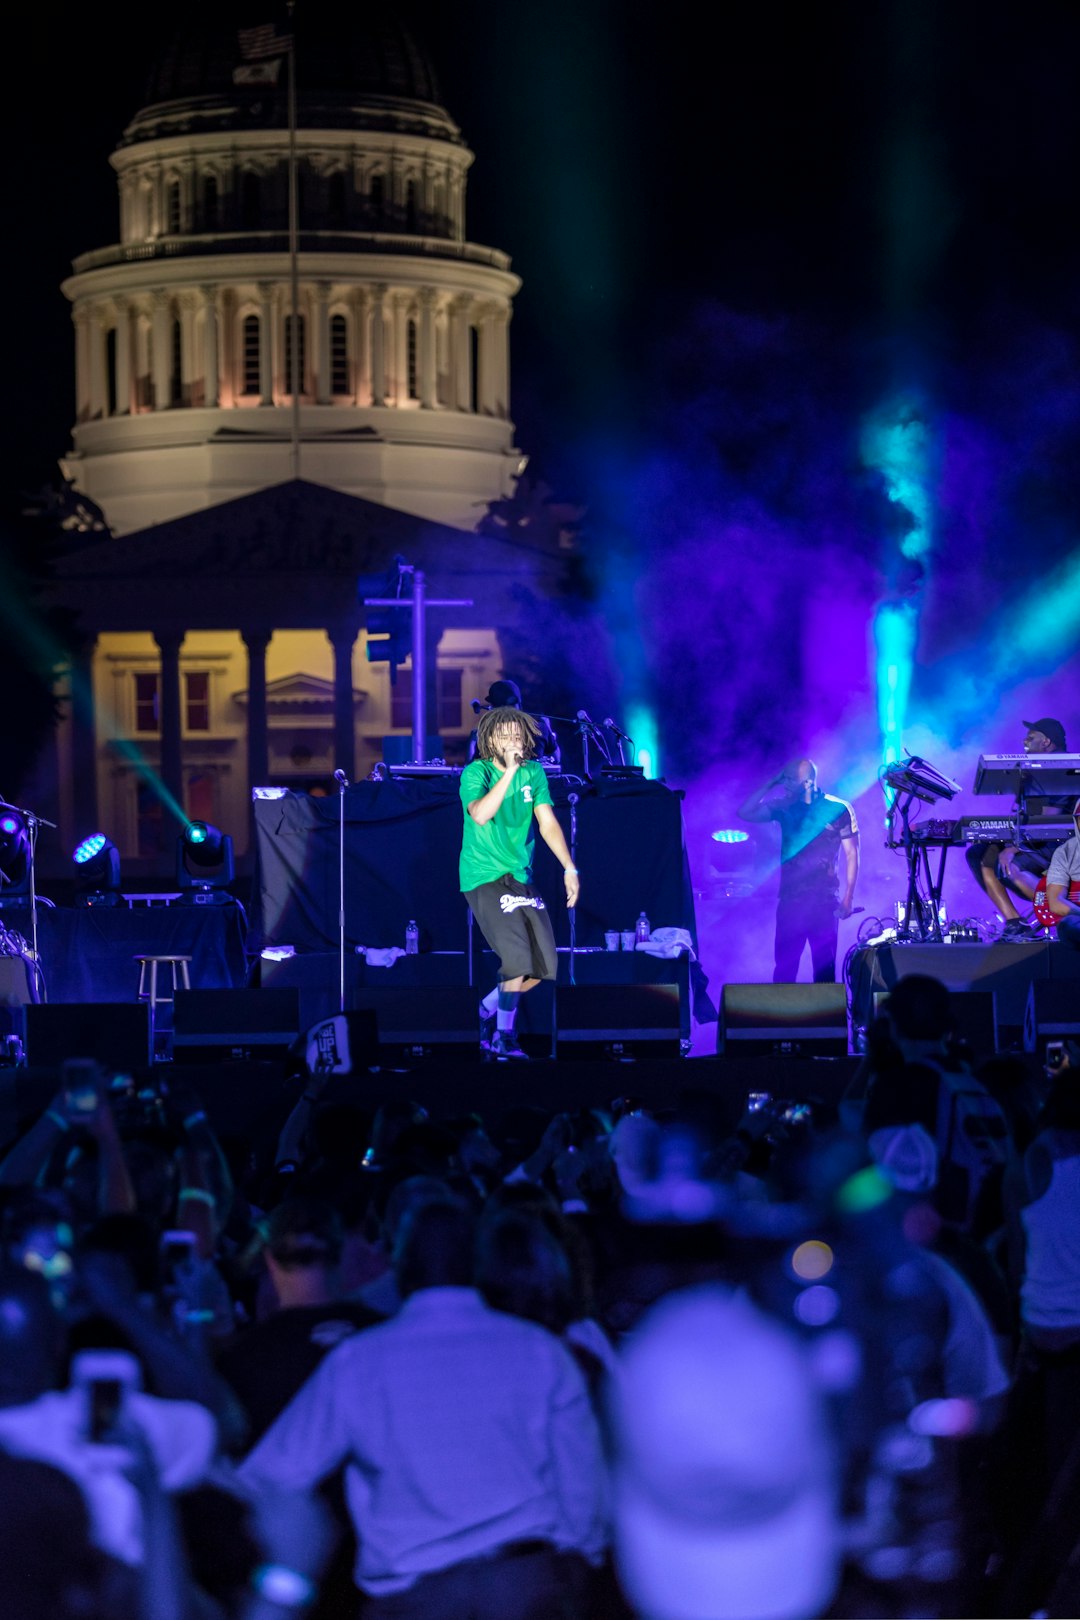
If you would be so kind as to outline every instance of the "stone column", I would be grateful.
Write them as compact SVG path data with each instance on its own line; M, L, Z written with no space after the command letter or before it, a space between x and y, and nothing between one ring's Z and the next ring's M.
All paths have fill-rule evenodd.
M186 292L179 296L178 303L181 332L181 345L180 401L183 406L191 406L193 398L193 386L197 372L194 350L194 323L197 304L196 295Z
M88 332L89 316L86 307L80 305L73 308L72 317L75 328L75 350L76 356L75 379L76 384L75 391L76 422L81 423L87 419L89 412L90 389L89 342Z
M116 318L116 344L115 353L116 375L116 415L129 415L132 407L133 385L132 348L131 341L131 312L128 298L119 294L114 299Z
M372 288L371 355L371 402L373 406L384 406L386 401L385 335L384 324L384 301L387 289L381 284Z
M436 402L435 325L434 315L437 295L434 289L427 287L421 289L419 296L420 313L419 328L419 368L418 389L421 409L434 409Z
M355 772L355 727L352 666L353 651L358 632L358 624L330 626L327 632L333 648L334 668L334 746L335 768L344 770L351 783Z
M268 775L268 737L266 655L271 636L270 632L261 629L241 631L242 637L247 649L248 661L247 760L249 791L266 783Z
M258 288L260 302L260 406L273 406L273 381L272 358L273 320L272 285L268 283L259 283Z
M78 809L77 823L82 837L87 830L95 830L98 825L97 747L93 682L93 662L97 636L91 635L79 639L73 648L70 669L71 761L73 782Z
M392 339L391 390L394 403L400 407L408 400L407 321L407 308L410 296L397 291L392 299L393 335Z
M468 295L463 295L452 302L450 313L450 402L453 408L460 411L469 411L471 404L470 374L471 354L469 319L472 301Z
M106 364L106 340L100 312L94 305L89 312L88 331L89 386L88 415L91 420L102 418L107 414Z
M510 413L509 394L509 341L508 332L511 316L510 307L500 306L494 310L491 323L492 343L492 361L494 400L494 413L498 418L507 419Z
M327 283L319 282L315 284L312 304L312 366L316 404L330 404L330 345L328 301L329 297L329 288Z
M233 289L226 287L219 291L219 311L220 315L218 372L220 381L219 402L226 407L235 404L239 388L237 380L238 352L238 336L235 317L236 298Z
M478 414L495 415L492 356L493 340L493 327L491 306L484 305L481 310L478 321L478 344L476 394Z
M170 399L171 354L169 294L156 290L152 295L151 366L153 409L159 411L169 408Z
M160 715L161 749L160 773L163 785L183 814L184 807L182 756L182 724L179 656L185 632L154 631L154 638L161 655ZM167 813L162 826L168 826Z
M354 314L353 319L355 338L353 358L352 389L354 404L358 406L371 404L371 353L368 338L369 308L369 297L366 289L359 288L354 291L352 302Z
M213 286L205 286L201 289L204 311L204 345L203 356L204 404L208 407L215 407L219 404L220 396L218 348L218 326L217 293Z

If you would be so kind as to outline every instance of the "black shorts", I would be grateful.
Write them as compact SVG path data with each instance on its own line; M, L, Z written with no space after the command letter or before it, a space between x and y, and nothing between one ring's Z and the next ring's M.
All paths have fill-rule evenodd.
M465 893L465 897L486 941L500 958L499 981L521 977L554 980L557 972L557 956L553 928L544 901L533 887L524 885L508 874Z

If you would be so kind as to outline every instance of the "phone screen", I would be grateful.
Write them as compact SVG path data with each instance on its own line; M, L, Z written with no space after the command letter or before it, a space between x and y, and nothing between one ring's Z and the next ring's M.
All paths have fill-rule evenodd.
M89 1389L88 1439L99 1444L114 1431L120 1416L123 1400L124 1383L118 1378L99 1378L91 1381Z

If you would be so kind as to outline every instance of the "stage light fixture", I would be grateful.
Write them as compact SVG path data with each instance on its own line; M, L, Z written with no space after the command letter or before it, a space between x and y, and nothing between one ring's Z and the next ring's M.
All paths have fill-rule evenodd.
M32 852L30 827L26 816L14 806L0 802L0 908L6 903L20 902L29 894L32 863Z
M104 833L97 832L82 840L73 852L73 860L76 867L76 881L75 904L83 906L114 906L120 903L120 858L118 849Z
M235 875L232 837L206 821L191 821L177 838L176 882L181 901L191 904L233 904L233 897L226 892Z

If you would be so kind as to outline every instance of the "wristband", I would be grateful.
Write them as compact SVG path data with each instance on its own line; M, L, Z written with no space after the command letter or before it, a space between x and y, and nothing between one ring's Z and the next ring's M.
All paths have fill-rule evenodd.
M183 1119L183 1125L184 1129L188 1129L197 1124L206 1121L207 1117L205 1111L200 1109L195 1111Z
M48 1108L45 1112L45 1117L51 1119L59 1130L66 1132L70 1129L70 1122L56 1110L52 1108Z
M273 1603L285 1608L298 1609L307 1606L317 1594L314 1582L304 1575L283 1565L273 1564L263 1564L255 1570L251 1579L251 1585L258 1594Z
M180 1189L179 1199L186 1199L200 1201L211 1207L216 1207L216 1197L206 1189L195 1187Z
M578 869L575 867L568 867L564 869L564 875L578 875Z

